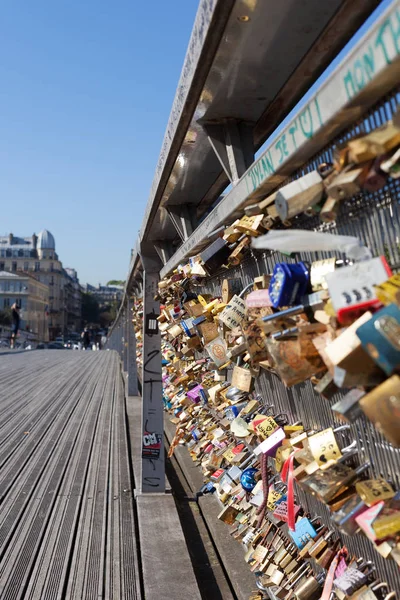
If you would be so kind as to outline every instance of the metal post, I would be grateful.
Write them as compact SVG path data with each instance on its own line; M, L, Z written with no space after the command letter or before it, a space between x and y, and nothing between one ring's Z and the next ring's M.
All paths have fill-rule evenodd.
M128 396L138 396L137 366L136 357L136 341L134 327L132 321L133 316L132 311L134 304L132 299L128 297L128 312L127 323L128 335L127 334L128 345Z
M122 314L122 347L123 367L123 371L126 373L128 370L128 337L129 317L125 308Z
M165 493L165 466L163 432L163 412L161 362L161 337L158 327L157 317L160 313L160 302L154 299L158 291L160 263L159 259L142 256L142 262L144 269L144 297L143 320L143 360L142 383L142 436L141 493Z

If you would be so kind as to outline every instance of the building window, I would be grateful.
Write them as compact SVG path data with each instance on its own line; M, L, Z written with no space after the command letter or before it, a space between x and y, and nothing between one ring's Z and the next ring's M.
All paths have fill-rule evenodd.
M24 255L24 251L23 249L19 249L18 252L18 257L23 257Z
M17 271L17 263L18 262L14 261L12 263L12 271L15 272Z
M4 271L5 269L5 264L4 262L0 262L0 271Z
M4 308L9 307L10 307L10 300L9 298L5 298L4 301Z
M29 262L24 262L24 271L28 271L29 269Z
M38 271L40 271L40 262L38 261L36 262L35 263L35 269L36 273Z
M54 263L51 263L50 266L50 271L53 272L54 270Z

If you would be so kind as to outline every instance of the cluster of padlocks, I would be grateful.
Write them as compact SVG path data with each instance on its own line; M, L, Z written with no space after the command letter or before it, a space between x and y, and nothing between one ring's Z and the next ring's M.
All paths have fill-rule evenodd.
M384 255L375 257L356 238L292 229L299 214L319 214L322 221L334 221L342 203L364 189L370 193L385 187L388 177L399 177L400 131L395 120L336 149L333 163L322 163L319 168L286 185L266 199L246 207L244 215L218 233L209 246L159 283L160 316L156 316L162 337L164 404L177 431L169 452L184 443L204 475L203 493L214 493L222 504L219 518L231 527L231 536L244 546L244 559L255 574L261 597L310 599L331 598L381 599L395 596L374 562L349 551L344 541L346 536L363 536L378 555L400 566L400 496L395 483L375 474L372 449L365 449L369 460L361 461L355 441L349 438L350 424L376 428L375 443L389 453L398 469L400 425L400 276L393 273ZM331 408L333 421L344 424L318 430L305 421L291 422L288 414L277 411L273 397L262 397L255 392L255 382L263 371L279 378L287 388L311 380L322 406ZM290 258L244 287L239 279L225 277L217 294L200 293L205 281L223 268L241 264L251 248L284 251ZM328 508L329 520L308 513L299 500L302 493L314 497ZM304 250L331 251L332 257L313 262L295 261L296 253ZM141 362L142 308L138 300L135 309L138 361Z

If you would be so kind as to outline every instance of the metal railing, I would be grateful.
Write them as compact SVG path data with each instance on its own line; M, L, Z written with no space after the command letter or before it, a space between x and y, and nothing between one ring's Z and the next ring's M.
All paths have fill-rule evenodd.
M144 249L145 240L140 240L141 256L135 254L132 260L123 302L110 333L107 347L118 350L128 370L129 344L133 330L130 315L130 296L134 283L143 291L145 317L158 309L154 299L155 284L161 269L161 276L166 275L189 256L208 244L208 237L217 226L231 222L244 206L259 200L278 187L315 169L322 162L331 161L334 148L341 143L378 127L392 117L400 101L400 46L395 35L400 17L400 0L396 0L370 29L316 94L293 118L284 130L279 133L231 191L181 246L163 267L148 263ZM361 193L348 200L343 201L335 223L321 224L318 217L296 217L291 225L296 228L326 231L356 236L368 246L374 255L384 255L394 271L400 269L400 180L389 180L384 188L374 193ZM309 426L320 429L336 423L328 402L315 393L310 381L287 389L275 375L263 372L256 380L256 389L266 403L273 403L277 412L286 412L293 421L301 420ZM389 479L397 489L400 485L400 451L386 442L370 423L362 419L343 434L343 442L356 441L360 462L369 461L371 475ZM244 287L262 273L271 273L276 262L292 260L275 252L251 252L238 267L214 274L197 290L220 296L222 279L229 277L240 279ZM344 538L351 552L374 561L381 576L386 578L393 589L399 590L397 565L380 557L363 536ZM306 508L330 522L330 513L324 505L299 490L299 497ZM149 360L149 352L160 352L160 337L151 339L143 328L143 365ZM301 259L309 261L327 258L332 253L302 253ZM317 125L311 135L305 128L309 114L315 117ZM161 378L161 365L152 365L152 378ZM297 130L303 128L301 142L293 134L297 123ZM149 401L144 392L144 412ZM157 400L158 408L162 410L161 396Z

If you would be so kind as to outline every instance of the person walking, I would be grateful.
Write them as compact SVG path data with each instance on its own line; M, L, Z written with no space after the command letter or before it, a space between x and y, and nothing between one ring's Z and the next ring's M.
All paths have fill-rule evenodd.
M87 328L86 327L82 333L82 337L81 335L83 342L84 350L87 350L90 345L90 334Z
M16 340L20 326L20 307L15 303L14 303L11 308L12 314L11 337L10 343L10 347L13 349L15 348Z

